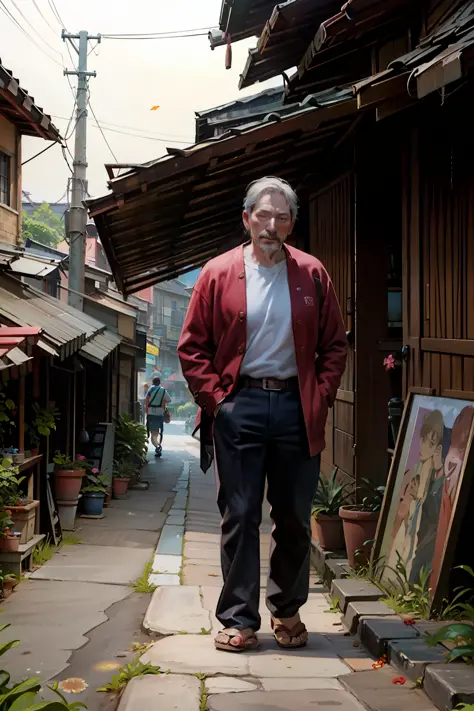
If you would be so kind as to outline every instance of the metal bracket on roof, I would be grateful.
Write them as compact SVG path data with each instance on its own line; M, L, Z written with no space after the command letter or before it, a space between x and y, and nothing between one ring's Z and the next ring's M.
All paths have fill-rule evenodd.
M271 112L264 117L263 121L265 122L274 121L278 123L281 122L282 118L281 118L280 114L279 114L275 112Z
M187 155L187 153L185 150L173 147L167 147L166 150L169 155L174 156L183 157Z

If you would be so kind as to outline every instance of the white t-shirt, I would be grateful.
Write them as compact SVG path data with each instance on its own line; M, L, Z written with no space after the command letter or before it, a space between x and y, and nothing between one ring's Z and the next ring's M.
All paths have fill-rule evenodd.
M269 268L259 265L246 256L245 261L247 312L247 342L246 351L241 368L241 374L248 377L257 378L271 377L281 379L286 379L297 375L297 370L292 322L291 305L288 281L286 259Z

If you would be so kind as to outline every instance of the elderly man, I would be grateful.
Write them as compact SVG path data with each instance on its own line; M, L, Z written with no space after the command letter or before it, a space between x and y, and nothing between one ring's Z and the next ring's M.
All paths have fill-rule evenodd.
M306 645L308 635L298 611L308 598L311 535L310 530L311 505L318 482L328 408L332 407L345 365L346 335L338 303L328 274L318 259L285 244L297 217L297 197L290 185L279 178L267 177L250 184L244 201L243 222L250 241L210 261L203 269L192 294L178 349L184 375L199 406L202 449L210 441L205 436L212 432L219 488L218 503L222 518L221 560L224 584L215 614L224 628L216 637L215 648L235 652L256 648L261 619L259 614L260 560L259 531L266 479L273 527L266 600L277 645L288 649Z

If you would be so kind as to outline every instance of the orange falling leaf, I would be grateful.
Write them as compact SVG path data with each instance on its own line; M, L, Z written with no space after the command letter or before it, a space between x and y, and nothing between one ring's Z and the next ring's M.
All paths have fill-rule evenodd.
M158 105L154 105L156 106L151 107L151 111L155 111L161 107Z
M392 679L392 683L396 685L403 685L406 683L406 679L403 677L402 676Z

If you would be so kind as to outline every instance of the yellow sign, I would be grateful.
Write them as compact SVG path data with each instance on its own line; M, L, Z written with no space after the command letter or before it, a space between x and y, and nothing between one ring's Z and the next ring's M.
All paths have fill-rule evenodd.
M158 356L159 354L159 348L153 344L147 342L146 347L146 353L151 355Z

